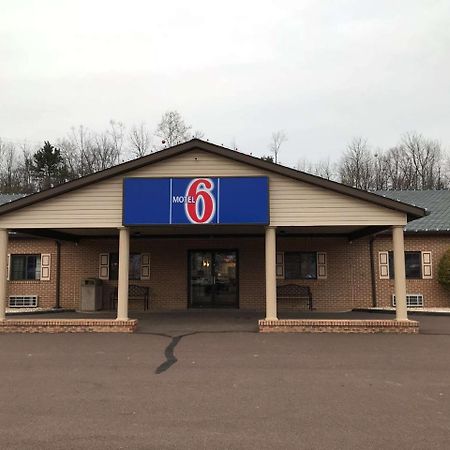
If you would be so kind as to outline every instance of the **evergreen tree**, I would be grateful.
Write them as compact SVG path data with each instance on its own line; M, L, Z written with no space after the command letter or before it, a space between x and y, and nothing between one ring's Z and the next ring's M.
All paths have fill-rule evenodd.
M44 146L37 151L33 156L33 170L35 179L40 190L52 187L65 181L67 177L67 170L59 149L51 145L49 141L45 141Z

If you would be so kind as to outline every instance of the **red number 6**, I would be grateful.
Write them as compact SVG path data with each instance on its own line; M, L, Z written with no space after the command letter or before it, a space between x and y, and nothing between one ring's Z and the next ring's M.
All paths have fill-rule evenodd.
M214 184L212 180L207 178L199 178L194 180L187 186L185 208L188 219L193 223L204 224L208 223L213 219L215 212L215 200L212 191L214 187Z

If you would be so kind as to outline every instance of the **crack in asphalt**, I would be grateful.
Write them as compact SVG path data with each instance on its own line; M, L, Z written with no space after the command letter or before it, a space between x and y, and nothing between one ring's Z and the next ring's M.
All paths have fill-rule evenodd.
M178 361L177 357L175 355L175 350L180 341L185 337L186 337L198 334L215 334L238 333L255 333L258 331L242 330L224 330L220 331L195 331L188 333L173 336L168 334L163 333L145 332L139 332L142 334L146 334L164 337L171 339L171 340L164 350L165 361L158 366L155 370L155 374L161 374L167 371L171 367ZM430 335L438 335L442 334L446 335L449 333L441 333L425 332L419 334Z
M150 332L141 334L146 334L170 338L171 340L164 350L164 355L166 360L158 366L155 370L155 374L160 374L166 371L178 361L175 355L175 348L184 337L190 336L198 334L214 334L237 333L256 333L256 331L242 330L226 330L222 331L194 331L192 332L174 336L163 333L154 333Z
M164 355L166 359L163 363L158 366L155 371L155 374L160 374L166 371L173 365L178 361L174 353L176 347L182 338L197 333L195 332L187 334L181 335L171 337L171 341L167 346L164 351Z

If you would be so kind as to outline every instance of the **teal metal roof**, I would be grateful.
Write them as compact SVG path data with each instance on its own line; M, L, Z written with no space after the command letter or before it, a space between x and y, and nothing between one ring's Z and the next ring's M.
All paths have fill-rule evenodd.
M414 233L450 233L450 190L404 190L402 191L376 191L376 194L426 209L427 213L425 217L414 220L410 222L406 225L406 232Z
M23 197L26 195L22 194L0 194L0 205L6 204Z

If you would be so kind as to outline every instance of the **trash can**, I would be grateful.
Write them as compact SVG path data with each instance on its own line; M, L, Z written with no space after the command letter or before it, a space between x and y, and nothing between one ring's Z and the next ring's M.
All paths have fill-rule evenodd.
M95 278L88 278L82 280L81 285L81 311L96 311L102 309L102 280Z

